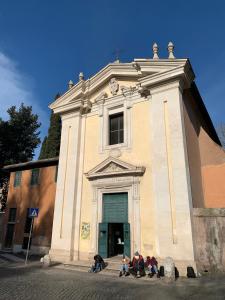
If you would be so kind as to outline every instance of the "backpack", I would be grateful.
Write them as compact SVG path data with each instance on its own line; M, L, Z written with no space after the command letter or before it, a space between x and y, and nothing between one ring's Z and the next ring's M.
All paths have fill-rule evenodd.
M196 278L196 275L194 271L193 267L189 266L187 268L187 277L190 278Z
M175 268L175 278L179 278L179 272L176 266Z
M160 266L159 271L159 273L160 277L164 277L164 266Z

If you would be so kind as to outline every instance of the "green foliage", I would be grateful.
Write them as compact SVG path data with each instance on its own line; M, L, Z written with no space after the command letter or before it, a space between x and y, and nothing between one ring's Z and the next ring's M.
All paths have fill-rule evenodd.
M34 153L35 148L39 145L40 141L39 135L40 133L38 130L41 125L38 121L38 116L32 113L32 106L26 106L22 103L18 110L17 110L15 106L10 107L7 111L9 117L8 121L4 121L0 119L0 191L3 189L5 194L6 184L8 178L6 174L1 171L1 168L5 165L19 163L28 161L33 159ZM2 202L3 208L5 205L6 198L1 196Z
M41 159L45 158L46 154L47 142L47 136L45 136L43 141L42 144L39 156L39 159Z
M50 124L48 131L48 136L44 138L41 149L39 157L39 159L51 158L55 157L59 155L60 146L61 128L61 120L60 116L55 114L52 112L51 111ZM59 96L59 95L58 93L55 98L56 100Z
M221 123L221 124L217 126L216 130L220 140L223 147L224 149L225 147L225 123Z
M59 115L55 115L52 111L50 119L50 126L48 132L48 136L44 138L41 149L39 159L50 158L51 158L55 157L59 155L60 146L61 128L61 119Z

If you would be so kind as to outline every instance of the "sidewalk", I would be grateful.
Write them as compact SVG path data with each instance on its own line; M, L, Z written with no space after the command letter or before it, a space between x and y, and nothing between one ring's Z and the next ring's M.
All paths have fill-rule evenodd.
M25 255L24 253L16 254L3 251L0 251L0 268L3 267L21 267L25 265ZM27 265L32 266L41 266L40 260L40 256L32 256L32 255L28 258L28 262Z

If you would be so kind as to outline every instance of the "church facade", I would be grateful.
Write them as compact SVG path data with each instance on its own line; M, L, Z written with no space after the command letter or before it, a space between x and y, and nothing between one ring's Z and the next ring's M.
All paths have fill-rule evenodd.
M225 156L211 121L194 82L195 75L188 59L176 59L173 54L173 44L168 44L168 59L158 59L157 45L153 46L153 59L136 59L129 63L114 62L109 64L89 79L85 80L83 74L79 74L79 82L74 85L70 80L68 91L49 106L53 111L61 115L62 123L61 144L59 160L52 239L50 254L51 259L59 261L88 260L98 253L105 257L111 257L123 253L131 257L136 250L144 256L153 255L160 259L170 256L175 260L178 270L190 265L196 268L196 259L193 224L193 207L207 207L207 200L204 194L203 170L204 164L207 160L204 149L211 147L212 160L217 159L219 164L225 161ZM219 200L218 207L225 207L225 197Z

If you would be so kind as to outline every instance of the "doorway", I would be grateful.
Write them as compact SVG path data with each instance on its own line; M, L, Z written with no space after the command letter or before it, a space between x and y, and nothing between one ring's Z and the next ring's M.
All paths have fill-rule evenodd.
M122 255L124 251L124 236L123 223L109 223L108 226L108 257L110 257L118 255Z
M99 254L104 258L125 254L125 255L130 256L130 225L128 222L128 193L107 193L103 195L103 199L102 208L103 210L102 223L99 223L98 250Z
M98 253L104 258L106 258L114 256L121 254L123 254L129 257L130 257L130 224L128 223L99 223L99 228L98 249Z
M9 214L7 228L5 237L4 248L7 249L12 249L13 247L13 243L15 228L16 221L16 217L17 209L15 208L10 208L9 210Z

